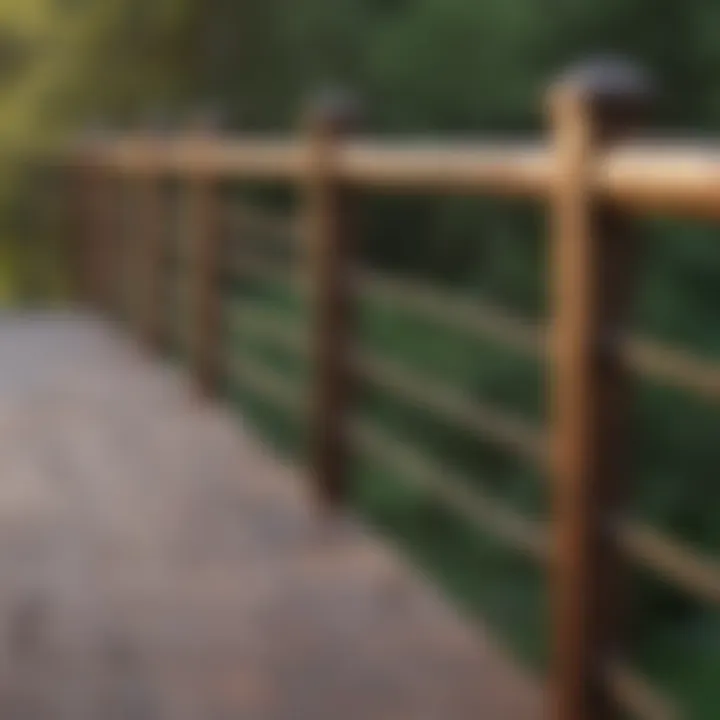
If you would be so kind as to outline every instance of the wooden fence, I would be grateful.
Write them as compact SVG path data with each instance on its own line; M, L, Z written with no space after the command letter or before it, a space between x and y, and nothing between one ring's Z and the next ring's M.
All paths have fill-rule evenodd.
M206 132L166 138L149 135L96 140L73 148L69 162L77 179L82 247L79 279L87 298L104 305L114 264L111 253L113 182L118 177L134 179L138 292L137 329L151 347L159 338L160 229L164 223L161 181L169 176L185 182L192 233L192 366L200 388L211 394L218 380L219 274L227 260L221 257L218 184L227 179L289 183L303 191L303 213L300 221L277 229L306 241L308 273L297 275L250 257L239 258L244 273L273 274L308 289L314 322L310 339L269 314L247 313L259 332L310 359L314 381L305 394L262 367L241 366L244 378L293 412L310 404L312 478L322 508L329 510L345 499L349 446L356 442L418 484L430 486L440 500L500 540L527 553L546 565L551 578L553 659L550 682L551 717L557 720L606 720L627 711L640 718L675 718L679 711L624 664L620 634L620 565L630 559L707 603L720 603L720 565L653 529L623 519L622 494L629 480L623 445L627 437L627 385L635 373L715 399L720 398L720 369L680 351L629 336L624 329L638 269L638 247L629 220L633 214L650 212L720 220L720 149L709 146L633 139L651 98L649 83L640 70L620 62L589 64L563 77L548 93L551 139L533 144L497 141L482 143L379 142L355 138L352 107L338 98L326 98L309 112L300 139L226 138ZM549 328L533 326L503 311L413 282L393 280L354 268L359 240L356 198L359 192L421 194L485 194L535 199L549 207L551 258L551 320ZM551 416L547 429L504 415L380 358L352 352L353 305L362 292L548 361ZM551 484L552 516L549 522L527 519L439 467L420 451L394 442L371 426L352 420L352 380L358 376L431 409L449 423L487 438L542 467Z

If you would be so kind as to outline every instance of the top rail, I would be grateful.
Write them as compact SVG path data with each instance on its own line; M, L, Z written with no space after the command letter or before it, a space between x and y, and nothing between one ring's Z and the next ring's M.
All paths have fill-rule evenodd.
M382 191L456 193L494 192L501 195L527 197L541 196L548 190L552 177L552 160L550 154L539 144L517 143L503 141L483 143L462 142L441 144L419 141L397 143L358 141L339 147L336 159L336 172L340 180L355 186Z
M478 142L384 141L356 140L339 143L328 170L336 180L357 187L381 192L494 194L510 197L543 198L552 193L558 174L552 150L547 144L506 141ZM590 181L598 198L609 200L626 210L720 219L720 144L655 140L617 144L600 153L591 168ZM98 163L125 172L150 172L185 176L203 174L229 178L275 181L297 181L306 178L315 161L311 148L301 140L276 139L264 137L238 139L188 136L174 139L144 138L114 139L76 145L70 155L80 162Z

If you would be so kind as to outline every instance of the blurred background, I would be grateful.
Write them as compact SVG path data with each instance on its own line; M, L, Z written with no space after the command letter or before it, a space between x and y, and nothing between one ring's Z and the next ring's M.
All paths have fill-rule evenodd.
M597 52L615 51L630 55L652 71L661 91L652 126L693 136L720 132L720 4L709 0L606 0L581 3L564 0L41 0L0 0L0 296L7 307L68 297L63 261L62 203L57 180L27 159L83 132L181 132L199 111L217 113L225 132L266 131L295 132L306 97L325 85L348 87L362 102L367 132L386 136L535 135L544 132L544 94L549 82L565 65ZM363 197L362 260L368 267L498 305L527 320L543 320L546 310L546 219L542 209L517 202L460 198ZM357 459L354 503L358 509L421 566L460 608L483 617L530 665L544 665L547 656L546 591L541 572L525 558L498 546L440 507L429 493L410 488L366 457ZM634 446L635 482L628 492L635 514L710 554L720 552L719 411L708 402L644 382L638 386ZM545 415L545 368L538 362L370 298L361 304L360 331L364 345L463 392L540 423ZM713 225L655 218L643 221L644 253L634 325L638 332L714 358L720 353L720 239ZM720 700L720 615L639 571L632 577L630 637L634 657L647 674L687 704L693 718L716 718ZM523 461L375 388L360 394L366 412L393 434L415 442L484 489L527 513L542 516L548 508L543 483ZM267 278L227 284L225 342L292 378L305 379L306 365L232 318L249 301L303 327L304 303L284 285ZM227 381L226 395L279 451L290 456L302 452L303 428L241 384ZM168 269L169 356L181 359L185 350L180 284L183 258L183 215L177 187L167 187L168 199L177 204ZM295 198L286 188L254 188L236 182L225 189L228 228L236 228L241 207L262 208L263 217L292 218ZM244 241L257 237L253 252L271 253L293 234L258 223ZM131 304L133 287L118 289Z

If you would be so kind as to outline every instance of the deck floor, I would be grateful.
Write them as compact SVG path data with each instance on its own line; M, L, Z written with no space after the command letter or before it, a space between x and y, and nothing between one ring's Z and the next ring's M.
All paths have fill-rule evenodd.
M273 459L230 412L196 398L182 375L146 356L133 342L100 321L78 315L8 315L0 319L0 712L3 720L517 720L540 717L539 689L504 656L481 629L461 620L428 582L354 520L324 527L311 512L299 476Z

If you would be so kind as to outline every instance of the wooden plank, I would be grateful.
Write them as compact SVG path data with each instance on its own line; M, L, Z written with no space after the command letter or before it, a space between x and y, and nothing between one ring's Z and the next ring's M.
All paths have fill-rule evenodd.
M541 717L541 686L498 648L486 626L463 619L422 574L353 518L332 524L332 532L320 532L299 471L272 458L268 448L226 409L197 405L181 375L154 362L113 329L64 311L58 315L25 313L0 319L6 346L0 356L3 480L0 484L0 622L4 631L0 714L7 719L62 720L135 718L145 720L300 720L359 720L399 718L417 720L536 720Z
M659 139L621 143L598 157L593 170L595 188L600 195L635 213L651 213L699 219L720 219L720 146L713 142L657 138Z

